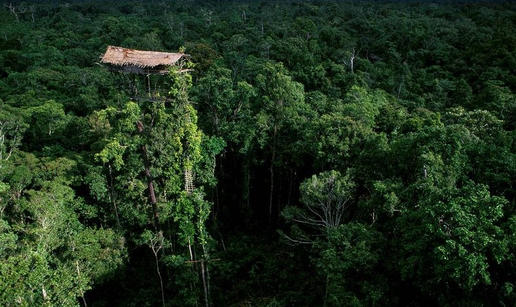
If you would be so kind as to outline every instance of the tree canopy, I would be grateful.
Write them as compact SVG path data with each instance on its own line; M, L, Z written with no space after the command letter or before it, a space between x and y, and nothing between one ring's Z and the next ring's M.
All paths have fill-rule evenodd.
M512 306L516 304L516 33L516 5L510 2L476 1L152 1L75 0L69 1L3 1L0 8L0 306L345 306ZM171 67L168 75L136 75L112 72L100 62L100 55L111 45L156 52L184 52L190 56L184 67Z

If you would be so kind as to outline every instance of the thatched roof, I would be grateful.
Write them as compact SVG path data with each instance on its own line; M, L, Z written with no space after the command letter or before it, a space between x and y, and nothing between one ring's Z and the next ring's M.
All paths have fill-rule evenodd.
M188 56L183 53L171 53L165 52L145 51L137 50L114 46L109 46L101 59L102 63L120 66L134 66L140 68L151 68L161 66L171 66L176 64L181 59Z

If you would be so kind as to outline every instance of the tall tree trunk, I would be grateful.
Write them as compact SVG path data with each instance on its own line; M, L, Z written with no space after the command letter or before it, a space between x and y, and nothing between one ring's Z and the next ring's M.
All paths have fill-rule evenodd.
M323 305L325 307L327 306L328 294L328 293L329 277L330 279L329 274L327 274L326 277L325 291L325 295Z
M163 281L160 270L159 266L159 262L158 258L157 253L153 254L155 255L156 268L160 283L161 295L161 296L163 307L165 307L165 298Z
M272 153L270 171L270 187L269 208L269 228L271 228L272 224L272 211L273 203L274 183L274 166L276 151L277 126L275 124L274 129L273 140L272 149Z
M243 218L245 223L247 223L250 217L251 208L250 203L250 180L251 174L250 163L248 160L248 158L244 158L243 165L243 178L242 196L243 204L244 204L240 209L240 213Z
M159 278L161 294L162 303L163 307L165 307L165 293L163 281L159 265L159 260L158 256L159 252L163 247L163 233L159 232L156 237L152 238L150 242L149 241L149 246L151 249L154 255L156 266L156 270Z
M152 207L154 218L155 228L158 229L159 227L159 215L153 182L152 175L150 171L150 164L148 158L146 146L143 144L141 148L142 152L145 170L145 175L146 175L149 192L149 197ZM142 122L138 120L137 124L138 132L143 133L144 128Z
M205 245L202 245L203 250L204 254L204 258L206 261L206 266L202 268L205 273L204 274L205 277L203 277L204 287L206 306L207 307L211 305L210 281L209 266L209 256Z
M203 284L205 300L205 306L208 307L209 307L208 290L205 272L205 266L204 261L201 261L201 272Z
M109 185L110 192L109 197L113 205L114 209L118 228L121 229L121 226L118 212L117 207L116 200L116 196L114 191L113 182L112 169L110 164L108 164L109 173L110 179L110 187Z
M293 186L294 174L295 173L294 168L291 168L290 171L290 175L289 186L287 202L287 206L290 206L291 204L291 199Z
M81 288L81 297L83 301L85 307L88 307L84 292ZM77 273L79 280L81 277L81 275L79 266L79 262L77 260L76 263L76 267ZM44 288L44 287L42 288L44 299L46 299L46 292Z

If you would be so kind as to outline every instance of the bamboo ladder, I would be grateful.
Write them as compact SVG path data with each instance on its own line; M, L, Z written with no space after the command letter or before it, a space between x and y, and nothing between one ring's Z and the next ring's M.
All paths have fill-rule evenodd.
M184 174L185 182L185 190L188 194L192 194L192 193L194 190L193 178L192 171L191 169L185 168Z
M185 186L185 190L189 195L193 193L194 189L195 189L193 181L193 173L191 168L187 167L185 167L184 174ZM191 118L190 114L187 114L186 119L186 123L189 124L191 123Z

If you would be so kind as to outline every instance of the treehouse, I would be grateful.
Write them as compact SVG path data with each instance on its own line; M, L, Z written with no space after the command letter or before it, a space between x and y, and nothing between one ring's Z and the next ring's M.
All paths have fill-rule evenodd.
M174 53L137 50L114 46L108 46L106 51L101 57L100 62L106 66L111 72L120 72L123 74L116 74L122 77L122 83L129 86L128 91L133 100L140 102L166 101L167 97L159 94L166 88L166 78L161 77L168 74L171 67L177 67L179 72L186 72L190 70L184 68L189 60L189 55L182 53ZM149 195L150 201L153 206L156 227L159 223L159 220L154 189L154 185L149 166L147 149L143 145L142 150L145 163L145 173L148 179ZM185 167L184 171L185 191L190 195L194 190L194 175L191 167ZM142 122L138 121L137 126L139 133L143 133L144 129ZM131 74L132 79L126 77ZM191 120L188 115L187 122ZM146 87L144 92L142 86Z
M188 61L189 55L182 53L175 53L137 50L114 46L108 46L107 50L101 58L101 63L106 64L110 70L124 73L146 75L167 75L171 66L182 67Z
M179 68L179 72L184 72L189 70L184 68L189 61L190 56L183 53L175 53L138 50L114 46L108 46L106 51L100 58L100 62L112 72L122 72L115 77L120 88L125 90L133 99L139 101L157 99L164 90L168 90L167 78L161 77L168 74L171 67Z

